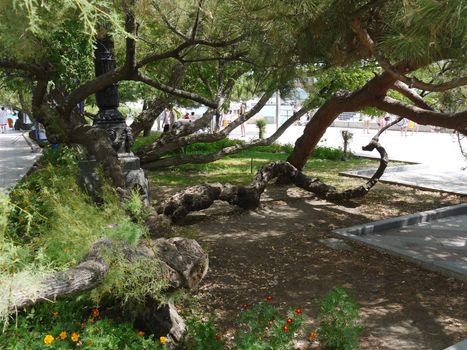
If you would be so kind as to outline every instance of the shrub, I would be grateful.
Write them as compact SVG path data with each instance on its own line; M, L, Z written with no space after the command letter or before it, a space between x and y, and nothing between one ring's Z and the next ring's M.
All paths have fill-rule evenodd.
M0 349L74 349L78 348L87 349L125 349L129 350L152 349L167 349L166 345L160 343L166 339L155 339L151 336L148 337L134 328L130 322L118 323L100 316L103 311L98 309L95 304L81 297L77 299L63 299L54 303L44 303L32 307L19 313L16 326L13 324L7 328L0 338Z
M266 132L266 127L267 123L265 119L261 118L256 120L256 125L258 129L259 134L258 135L259 138L262 139L264 138L265 130Z
M325 345L329 349L347 350L358 349L359 337L363 327L357 324L359 317L357 304L349 295L345 289L341 288L335 288L325 295L321 302L319 309L319 318L321 322L318 334L318 338L321 344Z
M322 146L318 146L320 147L316 147L311 155L312 158L327 160L339 160L342 158L343 154L342 150L334 148Z
M218 334L213 321L209 320L205 322L201 321L197 321L194 317L187 322L188 327L188 331L186 343L184 348L195 350L222 350L224 347L224 342Z

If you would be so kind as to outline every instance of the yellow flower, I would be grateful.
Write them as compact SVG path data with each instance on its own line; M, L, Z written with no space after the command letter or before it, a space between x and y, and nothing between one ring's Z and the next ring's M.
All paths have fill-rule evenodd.
M71 336L71 340L74 342L77 342L78 341L80 336L77 332L73 332Z
M59 336L58 338L62 340L65 340L66 339L68 335L66 331L62 331L59 335Z
M165 344L166 343L168 339L166 337L162 336L160 338L160 343Z
M43 340L45 345L51 345L53 343L54 339L54 337L53 336L49 334L50 335L46 335L44 338L44 340Z
M55 311L52 313L53 317L58 317L59 316L59 312L57 311Z

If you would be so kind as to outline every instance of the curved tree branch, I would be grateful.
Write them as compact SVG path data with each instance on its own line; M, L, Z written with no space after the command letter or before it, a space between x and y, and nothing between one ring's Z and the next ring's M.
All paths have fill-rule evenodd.
M146 163L142 160L142 166L143 168L152 170L157 169L185 164L199 164L212 162L228 155L235 154L239 152L253 147L270 145L276 141L285 131L290 126L307 112L311 109L307 107L303 107L292 115L287 121L283 123L279 129L272 135L268 138L264 139L257 139L253 141L223 148L223 149L215 153L209 154L179 155L181 156L169 157L160 159ZM203 135L211 140L208 141L212 142L212 135ZM224 136L220 139L225 138L225 134Z
M386 96L386 97L373 101L370 105L386 112L397 115L401 117L406 117L422 125L433 125L458 130L463 130L467 128L467 110L456 113L443 113L424 109L414 106L405 104L393 98Z
M409 86L404 83L400 81L397 81L391 89L399 92L403 95L409 99L418 107L429 110L434 110L418 93L413 90L409 88Z

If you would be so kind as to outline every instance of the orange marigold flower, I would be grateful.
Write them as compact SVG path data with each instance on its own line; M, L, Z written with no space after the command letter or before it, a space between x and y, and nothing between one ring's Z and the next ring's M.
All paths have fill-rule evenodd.
M73 332L71 336L71 340L76 343L77 342L78 342L80 336L79 333L75 332Z
M145 332L143 331L138 331L138 336L139 336L143 337L145 334Z
M58 339L59 338L61 340L65 340L68 336L67 332L66 331L62 331L59 335Z
M297 315L302 313L302 310L300 308L296 308L295 311L295 312Z
M49 346L50 345L54 342L54 337L51 335L49 334L45 336L43 341L45 345Z
M317 333L318 332L314 331L310 333L308 337L309 340L311 341L315 341L317 338Z
M247 304L243 304L242 307L244 310L248 309L249 305Z
M289 318L285 321L289 324L293 323L293 319L291 318Z
M161 336L160 339L160 343L164 344L167 343L168 340L167 337Z
M93 308L91 311L91 316L94 318L98 317L100 313L99 314L99 309L97 308Z
M273 298L271 295L268 295L266 298L266 299L268 302L272 302Z
M288 326L286 325L282 327L282 329L284 332L288 332L289 330Z

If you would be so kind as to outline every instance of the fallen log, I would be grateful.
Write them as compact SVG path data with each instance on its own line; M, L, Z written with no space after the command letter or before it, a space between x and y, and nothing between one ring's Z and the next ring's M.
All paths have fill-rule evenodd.
M105 237L95 243L79 265L71 269L47 275L41 278L34 287L12 285L9 292L0 303L7 306L9 313L40 301L52 301L60 297L90 290L101 284L110 268L105 258L107 254L123 254L129 264L137 258L144 258L150 260L159 259L162 273L167 282L170 289L185 288L191 290L195 290L207 272L208 266L208 256L195 240L175 237L168 239L163 238L142 240L138 246L132 246L121 241L115 241Z

